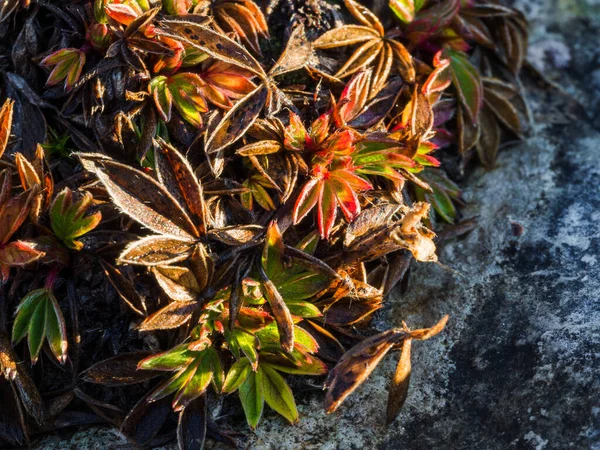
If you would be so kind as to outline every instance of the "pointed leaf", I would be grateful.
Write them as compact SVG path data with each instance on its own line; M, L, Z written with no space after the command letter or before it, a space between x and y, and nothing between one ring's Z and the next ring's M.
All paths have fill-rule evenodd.
M261 260L263 268L267 276L271 279L275 279L276 275L280 274L283 268L283 261L284 245L282 236L280 232L276 221L272 221L268 228Z
M314 48L319 49L326 49L357 44L370 40L376 39L380 37L373 29L365 26L355 25L346 25L341 27L330 30L322 35L315 41L313 43Z
M46 311L46 335L50 348L52 352L61 364L65 364L67 357L67 351L68 345L65 321L61 310L56 299L52 293L48 291L48 298L46 302L47 306Z
M265 276L262 281L265 296L268 301L276 321L280 337L280 342L283 349L288 352L291 352L294 342L294 332L293 321L289 310L280 294L274 284Z
M139 401L128 414L123 422L120 431L130 440L139 446L143 446L149 443L160 430L166 421L171 411L171 403L169 398L165 398L153 400L150 394Z
M15 266L23 266L33 262L41 258L46 254L43 251L36 249L36 245L33 243L22 241L14 241L6 245L2 248L0 248L0 264L4 265L8 267Z
M28 345L32 363L36 363L44 341L46 332L46 303L48 300L47 294L41 298L32 314L29 324L28 331Z
M200 50L214 58L243 68L265 79L266 76L262 68L252 55L239 44L222 34L216 32L203 25L188 21L173 19L164 19L160 24L165 28L159 32L180 41L182 40L187 44Z
M21 225L27 217L30 206L34 198L38 195L39 191L37 186L34 188L26 191L13 197L6 203L0 207L0 245L5 244Z
M0 158L1 158L7 147L10 136L12 124L13 112L14 104L14 100L7 98L4 103L0 109Z
M149 236L130 243L119 256L119 263L124 264L143 265L147 266L166 265L181 261L187 258L191 253L193 244L188 241L184 241L166 236Z
M247 358L241 358L232 365L226 377L222 390L223 393L231 393L236 391L253 371L249 361Z
M99 362L91 366L80 374L81 378L87 382L111 387L129 385L144 382L157 376L160 372L153 370L139 370L138 365L142 359L149 357L149 352L134 352L130 353L125 353Z
M394 421L405 402L407 397L409 387L411 372L411 349L412 339L405 339L402 344L402 350L395 373L390 385L386 416L387 423L390 423Z
M207 138L205 148L207 154L216 153L240 139L255 121L266 104L269 91L265 85L260 86L240 100L227 112L216 126L211 130L207 130Z
M267 364L260 364L257 374L257 383L261 384L263 389L264 399L271 408L287 419L290 423L294 423L298 421L298 412L292 392L288 385L280 374Z
M145 319L139 326L139 331L146 331L170 329L177 328L189 321L191 318L192 314L199 304L195 301L189 301L187 302L173 302Z
M169 235L183 239L190 239L197 234L195 227L182 208L164 187L144 173L123 164L115 162L102 155L86 154L78 154L86 170L93 172L105 186L115 204L133 219L157 233Z
M325 402L325 408L328 414L335 411L344 400L361 384L365 381L380 361L391 348L400 340L405 336L405 333L392 329L366 339L348 351L330 372L326 382L327 392Z
M262 415L265 400L262 383L258 382L256 372L250 371L250 372L245 380L239 388L239 395L246 418L249 425L252 429L255 429Z
M203 450L207 431L207 402L206 395L201 395L182 410L179 416L177 431L177 435L178 445L180 450Z
M160 181L180 204L185 206L201 236L206 233L206 214L202 188L200 182L194 174L194 172L186 158L173 147L161 139L158 139L158 147L155 151L155 158L157 174Z
M39 289L30 292L22 299L17 308L15 320L13 324L12 335L12 343L17 344L24 338L28 331L29 325L34 312L37 308L40 302L44 301L46 294L46 289Z
M449 58L453 84L457 91L459 99L464 106L469 115L471 122L477 122L480 109L483 103L483 86L478 71L468 60L466 55L461 52L447 49L446 53Z

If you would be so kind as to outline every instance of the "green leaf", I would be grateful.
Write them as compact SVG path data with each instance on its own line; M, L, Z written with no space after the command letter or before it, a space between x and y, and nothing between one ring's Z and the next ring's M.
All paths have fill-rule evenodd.
M81 242L74 240L95 228L100 223L102 216L100 211L96 212L88 216L85 215L93 199L91 195L86 192L82 198L73 204L72 191L68 188L64 188L56 197L51 206L50 211L51 226L56 236L69 248L76 250L80 250L83 246Z
M197 357L198 361L194 363L197 367L197 368L193 375L185 385L181 389L176 396L173 403L173 407L175 411L178 411L185 407L193 400L203 393L207 389L213 378L213 359L210 355L210 353L215 351L212 347L203 352L201 356Z
M445 175L443 171L434 169L424 170L421 176L424 180L431 188L433 192L428 192L417 186L415 190L417 197L420 201L426 201L432 205L439 216L447 222L454 223L457 217L457 211L452 199L460 199L461 193L460 188Z
M32 363L36 363L43 344L46 331L46 306L47 296L44 296L38 303L30 319L28 333L28 344Z
M198 361L195 361L183 368L173 376L155 389L150 396L152 401L156 401L165 397L181 389L191 378L196 372Z
M255 429L259 422L263 411L265 398L262 384L257 381L257 372L251 371L244 382L239 386L239 395L246 418L249 425L252 429Z
M408 24L414 20L416 10L415 5L413 0L389 0L389 6L399 19L403 22Z
M216 392L219 393L222 391L224 383L225 376L223 367L219 355L214 348L208 348L208 354L206 357L210 363L212 368L213 375L212 380L213 386Z
M152 79L149 84L148 87L150 93L153 97L158 113L165 122L169 122L171 118L172 104L173 99L170 91L167 87L166 82L167 78L164 76L159 76Z
M43 301L43 297L46 293L46 289L38 289L27 294L21 301L17 308L17 314L14 322L12 332L12 342L15 344L19 343L26 335L28 331L31 318L40 301Z
M465 53L446 48L445 52L450 59L450 66L452 74L452 82L457 91L460 102L464 105L470 117L472 123L476 123L483 101L483 85L477 69L469 62Z
M286 300L286 303L291 314L305 318L311 318L322 317L322 314L318 307L312 303L305 301L295 301L297 300L289 301Z
M296 246L296 248L310 255L314 255L317 246L319 241L319 235L316 230L311 233L305 236Z
M284 145L286 149L294 151L303 151L306 143L307 133L305 128L300 117L294 113L290 111L290 124L285 128L284 135Z
M229 329L225 329L224 335L229 349L236 359L240 359L241 355L240 354L240 348L238 343L237 340L234 335Z
M262 264L268 278L272 280L275 279L281 275L283 271L283 258L284 246L282 236L276 222L272 221L268 228L262 256Z
M256 348L260 346L258 338L254 335L240 328L234 328L232 331L235 337L240 348L250 361L254 370L256 370L258 362L258 354Z
M305 352L299 351L296 347L291 354L285 355L276 351L274 353L268 352L261 352L260 356L261 360L261 364L267 364L278 371L291 374L316 376L326 374L328 370L324 362L318 358Z
M200 113L208 111L207 105L201 91L201 86L203 82L197 74L187 73L179 73L168 79L167 83L168 89L172 95L173 103L184 119L194 126L198 128L202 127L202 119Z
M137 368L147 370L174 371L186 366L194 359L195 353L188 349L188 344L181 344L167 351L153 355L142 360L138 364Z
M253 372L251 367L250 362L247 358L242 358L234 363L230 369L225 379L222 389L222 393L231 393L238 389L250 374L252 372Z
M267 364L261 364L257 373L258 382L262 387L264 398L269 406L292 423L298 422L298 413L292 391L281 375Z
M296 325L294 327L295 343L303 346L307 350L312 353L316 353L319 347L317 341L306 330Z
M296 301L309 299L315 296L324 289L328 287L330 283L330 279L325 275L310 271L305 271L294 276L286 277L287 272L283 272L279 282L274 281L279 292L283 298L286 304L290 301Z
M51 351L60 362L64 364L67 357L67 342L66 327L63 315L56 299L52 293L48 291L48 297L46 301L46 335Z

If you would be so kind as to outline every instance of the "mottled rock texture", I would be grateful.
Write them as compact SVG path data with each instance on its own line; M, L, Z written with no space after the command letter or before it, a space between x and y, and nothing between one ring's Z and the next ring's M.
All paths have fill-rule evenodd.
M375 322L382 329L401 324L402 319L415 328L432 324L446 313L452 316L444 334L414 346L412 387L404 410L391 426L383 426L388 379L394 369L396 355L385 360L370 378L333 416L322 413L323 394L317 391L300 394L301 422L291 427L269 412L247 447L253 449L538 449L600 449L600 49L600 3L596 0L520 0L512 3L524 10L533 22L529 62L564 91L552 91L529 74L524 77L535 125L528 141L503 148L494 171L475 170L463 184L468 202L464 217L479 216L479 228L465 237L446 244L440 251L440 260L463 275L457 275L435 265L420 264L413 268L409 289L404 295L394 294ZM96 429L76 433L70 438L48 437L38 445L39 449L117 449L126 445L116 432Z

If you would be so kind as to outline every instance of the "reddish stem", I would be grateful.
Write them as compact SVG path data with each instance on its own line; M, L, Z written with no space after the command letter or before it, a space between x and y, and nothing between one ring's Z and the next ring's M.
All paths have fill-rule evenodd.
M49 271L45 281L44 287L48 290L52 290L57 278L59 271L60 270L58 266L53 266Z

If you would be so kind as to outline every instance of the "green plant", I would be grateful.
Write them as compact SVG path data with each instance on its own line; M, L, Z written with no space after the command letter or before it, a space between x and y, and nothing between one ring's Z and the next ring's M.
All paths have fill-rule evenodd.
M16 446L28 441L31 430L50 430L68 421L53 420L77 398L97 419L115 425L136 446L152 446L169 434L170 415L177 415L177 436L181 449L201 449L207 436L234 445L236 439L207 413L217 396L227 405L241 406L250 429L258 427L266 404L292 424L300 418L288 374L327 378L326 410L331 413L365 380L387 352L401 352L390 391L386 418L392 422L406 399L411 369L411 341L429 339L444 330L447 315L431 328L374 330L369 323L389 292L405 277L411 260L436 263L436 232L447 222L462 230L460 187L443 171L446 160L464 170L473 155L491 169L503 135L520 136L525 133L523 103L516 79L527 41L525 18L515 10L479 0L392 0L389 4L399 21L386 29L380 19L356 0L344 0L348 22L333 29L325 13L301 19L293 9L279 8L266 14L251 0L180 1L100 0L59 5L5 2L0 9L0 34L15 50L0 60L11 66L0 83L0 94L8 99L0 111L0 289L0 317L14 318L11 335L0 320L0 365L7 381L0 381L7 411L27 411L10 418L0 413L0 441ZM61 362L64 393L46 392L48 411L19 351L26 336L32 364L47 355ZM117 408L110 388L134 384ZM267 25L292 19L292 26L285 31ZM48 367L37 363L32 370L46 377ZM277 42L263 45L270 32ZM62 27L48 26L50 18Z

